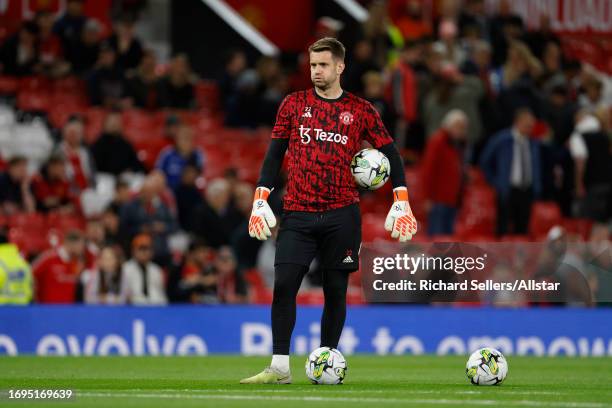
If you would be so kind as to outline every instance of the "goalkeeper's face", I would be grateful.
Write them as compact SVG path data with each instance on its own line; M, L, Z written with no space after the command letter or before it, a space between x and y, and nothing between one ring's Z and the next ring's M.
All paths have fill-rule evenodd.
M326 90L336 86L339 86L340 76L344 70L345 66L344 62L334 57L330 51L323 51L319 52L310 52L310 65L311 79L315 87L322 90Z

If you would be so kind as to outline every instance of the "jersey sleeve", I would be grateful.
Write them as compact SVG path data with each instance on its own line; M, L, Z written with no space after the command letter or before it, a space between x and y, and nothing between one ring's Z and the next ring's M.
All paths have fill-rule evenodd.
M376 149L393 142L393 140L384 125L378 112L371 103L367 102L365 107L364 128L362 137L371 144Z
M289 139L291 131L292 124L293 112L295 111L294 106L295 102L293 96L290 94L284 98L278 110L274 127L273 126L271 137L275 139Z

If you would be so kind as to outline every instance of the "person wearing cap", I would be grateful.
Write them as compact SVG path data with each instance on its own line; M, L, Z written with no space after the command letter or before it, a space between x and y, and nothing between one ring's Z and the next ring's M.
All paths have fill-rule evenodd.
M61 245L42 253L34 263L33 270L35 285L35 298L37 303L54 303L69 304L79 301L78 292L82 272L93 266L94 260L93 255L87 252L85 246L85 241L82 231L74 229L66 232Z
M131 249L132 251L132 258L123 264L122 268L120 301L130 304L139 305L162 305L167 303L163 272L161 268L156 264L152 262L153 256L153 242L150 235L144 234L138 234L132 241Z

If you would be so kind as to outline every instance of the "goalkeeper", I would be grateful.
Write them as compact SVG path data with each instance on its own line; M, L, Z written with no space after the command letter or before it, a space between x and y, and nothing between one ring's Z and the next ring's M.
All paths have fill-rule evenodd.
M286 152L288 160L287 191L283 201L284 213L280 223L275 259L275 275L272 310L273 355L271 365L259 374L242 380L241 383L264 383L287 384L291 382L289 359L290 341L296 318L296 297L301 283L313 258L319 253L323 270L322 281L325 300L321 323L321 346L337 348L346 315L346 296L349 274L358 269L361 240L361 222L358 193L350 168L351 158L361 149L364 139L387 156L391 165L394 202L385 222L385 227L393 237L403 241L409 240L417 232L417 225L409 205L402 160L377 112L370 103L341 89L340 78L344 68L345 47L335 38L322 38L309 47L311 78L314 88L289 94L281 104L272 133L272 139L262 167L249 224L249 236L262 240L268 239L277 221L267 202L272 187L279 172Z

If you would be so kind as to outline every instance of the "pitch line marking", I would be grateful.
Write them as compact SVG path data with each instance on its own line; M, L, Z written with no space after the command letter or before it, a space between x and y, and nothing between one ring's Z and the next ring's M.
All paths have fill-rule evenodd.
M605 408L612 407L608 404L593 402L569 402L553 401L549 402L532 400L498 401L500 400L462 400L440 399L413 399L387 398L347 397L325 396L326 397L312 396L293 397L285 396L238 395L202 394L156 393L145 394L139 393L91 392L78 392L76 397L105 398L131 398L154 399L175 399L246 400L292 401L315 402L328 402L332 401L339 402L361 403L359 402L398 404L463 405L469 404L474 405L497 405L501 403L507 406L545 407L572 408Z

